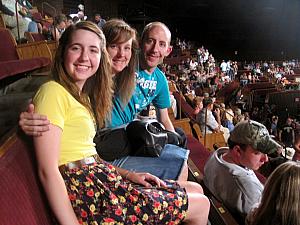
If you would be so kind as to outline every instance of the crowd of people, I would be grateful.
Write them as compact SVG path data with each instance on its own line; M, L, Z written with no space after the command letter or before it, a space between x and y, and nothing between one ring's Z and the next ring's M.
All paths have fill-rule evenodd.
M220 64L214 75L220 83L225 82L217 88L212 85L208 85L206 81L210 75L204 73L200 74L198 68L194 69L189 62L193 60L188 60L174 68L166 66L166 75L169 76L169 81L183 94L187 101L194 109L195 120L200 126L203 134L221 132L228 143L228 147L220 148L215 151L205 165L204 182L211 192L228 207L240 224L244 224L246 219L246 224L299 224L298 217L299 212L298 205L291 202L299 198L299 194L291 195L286 201L280 190L290 190L295 193L294 188L299 187L299 179L296 174L299 170L300 140L300 125L296 117L287 116L279 119L276 105L265 104L259 107L245 108L242 99L242 88L250 83L259 82L261 78L274 79L276 83L276 73L281 72L284 81L284 75L293 74L293 68L299 68L298 60L293 60L279 64L272 62L263 64L259 63L248 64L245 68L241 65L240 69L248 70L240 75L236 73L238 68L231 70L227 63L224 59ZM216 93L232 80L240 82L240 88L230 92L232 101L225 103L216 103ZM269 177L265 188L261 176L254 171L260 171L265 177ZM294 209L293 213L289 213L285 207L290 203ZM288 174L287 170L294 171L293 175ZM295 179L291 186L289 179ZM206 80L200 85L199 80ZM273 189L271 182L276 184ZM277 176L279 181L274 181ZM269 203L272 209L268 209Z
M37 8L32 6L30 2L26 0L25 1L21 0L16 1L8 0L2 0L0 3L0 10L2 14L5 24L12 32L15 38L19 42L26 42L25 32L42 33L40 34L44 35L46 40L54 40L58 41L62 34L65 29L72 24L76 24L77 22L84 21L88 19L84 11L84 7L82 4L78 4L77 13L69 14L70 15L62 14L58 14L53 18L48 15L41 15ZM101 29L106 22L99 13L95 13L94 18L90 18L90 20L97 24ZM18 22L16 17L16 13L18 16ZM17 12L16 9L15 4L17 4Z

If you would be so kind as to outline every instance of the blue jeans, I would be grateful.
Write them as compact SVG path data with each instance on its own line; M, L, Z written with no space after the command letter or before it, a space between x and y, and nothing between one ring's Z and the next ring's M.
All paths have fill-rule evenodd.
M188 160L189 150L173 145L167 144L159 157L148 157L128 156L109 162L113 165L125 169L136 172L147 172L156 176L162 179L166 179L177 180L181 172L185 162Z

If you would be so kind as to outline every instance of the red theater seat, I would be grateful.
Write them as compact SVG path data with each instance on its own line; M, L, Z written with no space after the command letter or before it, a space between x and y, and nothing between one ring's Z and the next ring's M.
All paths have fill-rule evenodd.
M0 79L3 79L7 77L25 73L50 65L52 56L50 51L45 42L38 42L34 43L24 44L17 45L9 30L4 28L0 28L0 41L1 39L0 48Z
M16 134L12 133L1 142L0 151L0 199L0 211L1 225L51 225L55 224L49 209L48 204L38 179L34 155L34 150L31 141L27 140L25 141Z

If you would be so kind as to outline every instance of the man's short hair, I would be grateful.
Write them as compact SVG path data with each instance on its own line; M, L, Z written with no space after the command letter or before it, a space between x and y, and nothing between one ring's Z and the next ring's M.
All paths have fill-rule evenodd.
M205 108L209 105L213 103L213 99L209 97L205 97L203 100L203 107Z

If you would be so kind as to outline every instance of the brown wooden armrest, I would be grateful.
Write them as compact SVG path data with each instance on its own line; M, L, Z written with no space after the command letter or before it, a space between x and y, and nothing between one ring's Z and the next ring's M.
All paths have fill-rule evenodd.
M184 119L173 120L172 123L174 127L178 127L183 129L186 135L190 134L191 136L192 134L192 132L191 127L189 121L190 123L190 119L186 118L182 118Z
M213 196L209 196L210 202L211 204L209 216L209 221L212 223L210 224L219 225L239 225L239 224L225 206L220 202Z
M203 145L211 151L215 150L214 149L214 145L217 145L219 147L223 147L227 146L227 144L224 138L223 133L224 132L215 132L217 133L212 133L206 134L206 136L207 137L203 138ZM205 142L204 140L205 138Z
M17 127L14 128L10 130L4 135L1 137L0 142L0 157L5 154L5 153L16 140L16 133Z

